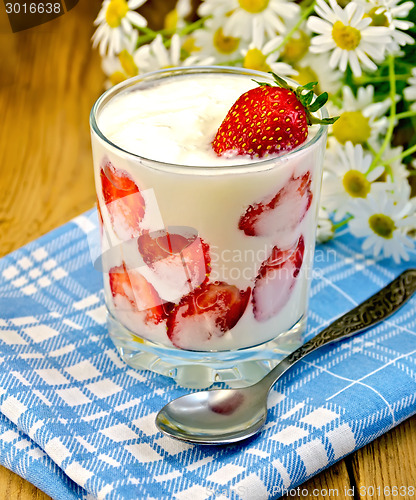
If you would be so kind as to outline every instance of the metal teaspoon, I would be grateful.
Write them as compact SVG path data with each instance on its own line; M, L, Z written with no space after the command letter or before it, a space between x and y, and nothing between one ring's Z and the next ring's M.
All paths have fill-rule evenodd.
M165 405L156 416L156 426L164 433L172 437L183 441L201 444L226 444L240 441L256 434L264 425L267 415L267 397L271 388L282 375L292 366L307 355L324 345L352 336L386 319L404 304L416 290L416 269L408 269L378 292L336 320L317 335L286 357L262 379L254 385L238 389L214 389L189 394L178 398Z

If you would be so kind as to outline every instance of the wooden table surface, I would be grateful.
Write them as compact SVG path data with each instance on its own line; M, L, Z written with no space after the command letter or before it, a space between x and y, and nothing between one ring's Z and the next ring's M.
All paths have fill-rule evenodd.
M98 54L91 49L90 38L93 32L93 21L100 7L100 0L80 0L79 4L60 18L38 27L18 33L11 33L3 4L0 3L0 197L0 257L16 249L92 207L95 200L88 120L90 108L103 89L103 78ZM307 495L300 493L288 498L346 498L345 489L355 487L354 499L372 497L363 494L363 487L380 487L388 492L388 487L416 486L416 418L415 416L304 484L302 488ZM5 468L0 468L0 500L45 499L49 497L29 483ZM157 12L166 11L168 2L160 0ZM391 498L393 495L383 494L373 498ZM331 488L336 490L330 495L324 493ZM147 16L151 7L144 5Z

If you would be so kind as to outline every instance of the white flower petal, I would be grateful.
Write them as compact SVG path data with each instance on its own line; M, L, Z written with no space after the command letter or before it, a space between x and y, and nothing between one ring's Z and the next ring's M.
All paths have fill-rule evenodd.
M136 12L132 12L130 11L127 15L127 17L132 24L139 27L146 27L147 25L147 21L143 16Z
M128 0L127 4L130 10L135 10L144 4L147 0Z
M326 21L314 16L313 16L308 19L307 23L307 27L312 31L316 32L317 33L327 34L331 34L332 30L332 25Z
M345 72L349 58L349 52L345 50L344 49L341 53L341 56L339 62L339 69L343 72Z
M371 183L372 182L379 178L384 172L384 167L382 166L376 166L367 176L367 181L368 179Z
M340 59L342 55L342 48L341 50L338 46L333 52L330 58L329 62L329 66L333 68L337 67L339 63Z
M356 52L354 52L350 51L349 56L349 64L353 73L355 77L360 77L362 73L361 69Z

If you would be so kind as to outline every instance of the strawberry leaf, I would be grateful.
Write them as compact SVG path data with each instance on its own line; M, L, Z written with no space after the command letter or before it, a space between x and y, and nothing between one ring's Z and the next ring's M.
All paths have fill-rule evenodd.
M317 82L310 82L305 85L298 87L298 89L303 90L313 90L313 88L319 83Z
M335 116L337 117L332 117L320 119L319 122L321 124L329 125L332 124L340 118L339 116Z
M324 92L316 98L314 102L310 105L309 110L311 112L315 112L317 111L327 102L328 98L328 94L325 92Z
M252 79L252 81L253 81L259 85L260 86L270 86L268 87L273 86L269 83L265 82L260 82L256 80Z
M309 108L310 105L314 96L313 91L309 91L308 93L300 96L300 100L302 104L305 108Z
M274 73L272 72L270 72L273 76L278 86L289 90L293 90L287 83L286 81Z

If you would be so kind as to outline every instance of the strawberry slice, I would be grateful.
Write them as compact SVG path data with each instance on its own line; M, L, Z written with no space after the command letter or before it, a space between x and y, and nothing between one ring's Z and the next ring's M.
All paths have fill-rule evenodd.
M294 287L302 265L305 247L303 236L300 236L296 244L289 249L282 250L275 246L272 250L270 257L262 263L257 277L255 281L252 298L254 315L257 321L261 322L266 321L280 312L289 299Z
M210 263L209 246L200 238L194 229L186 227L173 227L167 229L142 234L138 239L138 249L144 261L167 286L174 290L174 295L179 298L188 293L208 280L210 269Z
M146 323L158 324L162 321L166 319L173 307L173 304L163 302L155 289L140 273L134 270L127 271L126 265L124 264L111 268L109 272L109 278L111 291L114 298L118 296L126 298L132 311L142 313L144 319Z
M183 298L168 317L167 326L167 334L174 345L179 348L191 350L205 349L209 348L210 340L221 337L235 326L245 311L251 294L250 287L243 291L239 290L236 286L217 281L212 283L206 283Z
M247 235L252 236L270 236L281 233L284 231L292 232L303 219L311 206L313 195L311 189L311 174L308 170L304 175L297 177L292 176L284 187L280 189L276 195L269 201L265 201L249 206L245 213L240 219L238 227Z
M108 161L101 167L100 176L104 200L108 210L114 231L120 239L125 240L139 236L141 232L140 223L144 217L145 203L138 187L127 172L116 168L110 161Z
M329 94L323 93L312 102L314 95L312 90L318 82L313 82L293 89L282 79L273 73L275 84L257 82L260 86L249 90L240 96L230 109L220 126L211 145L218 156L230 156L241 155L260 158L272 154L287 152L292 150L302 144L308 136L308 125L317 124L327 125L333 123L338 118L318 118L310 114L319 110L326 102Z

